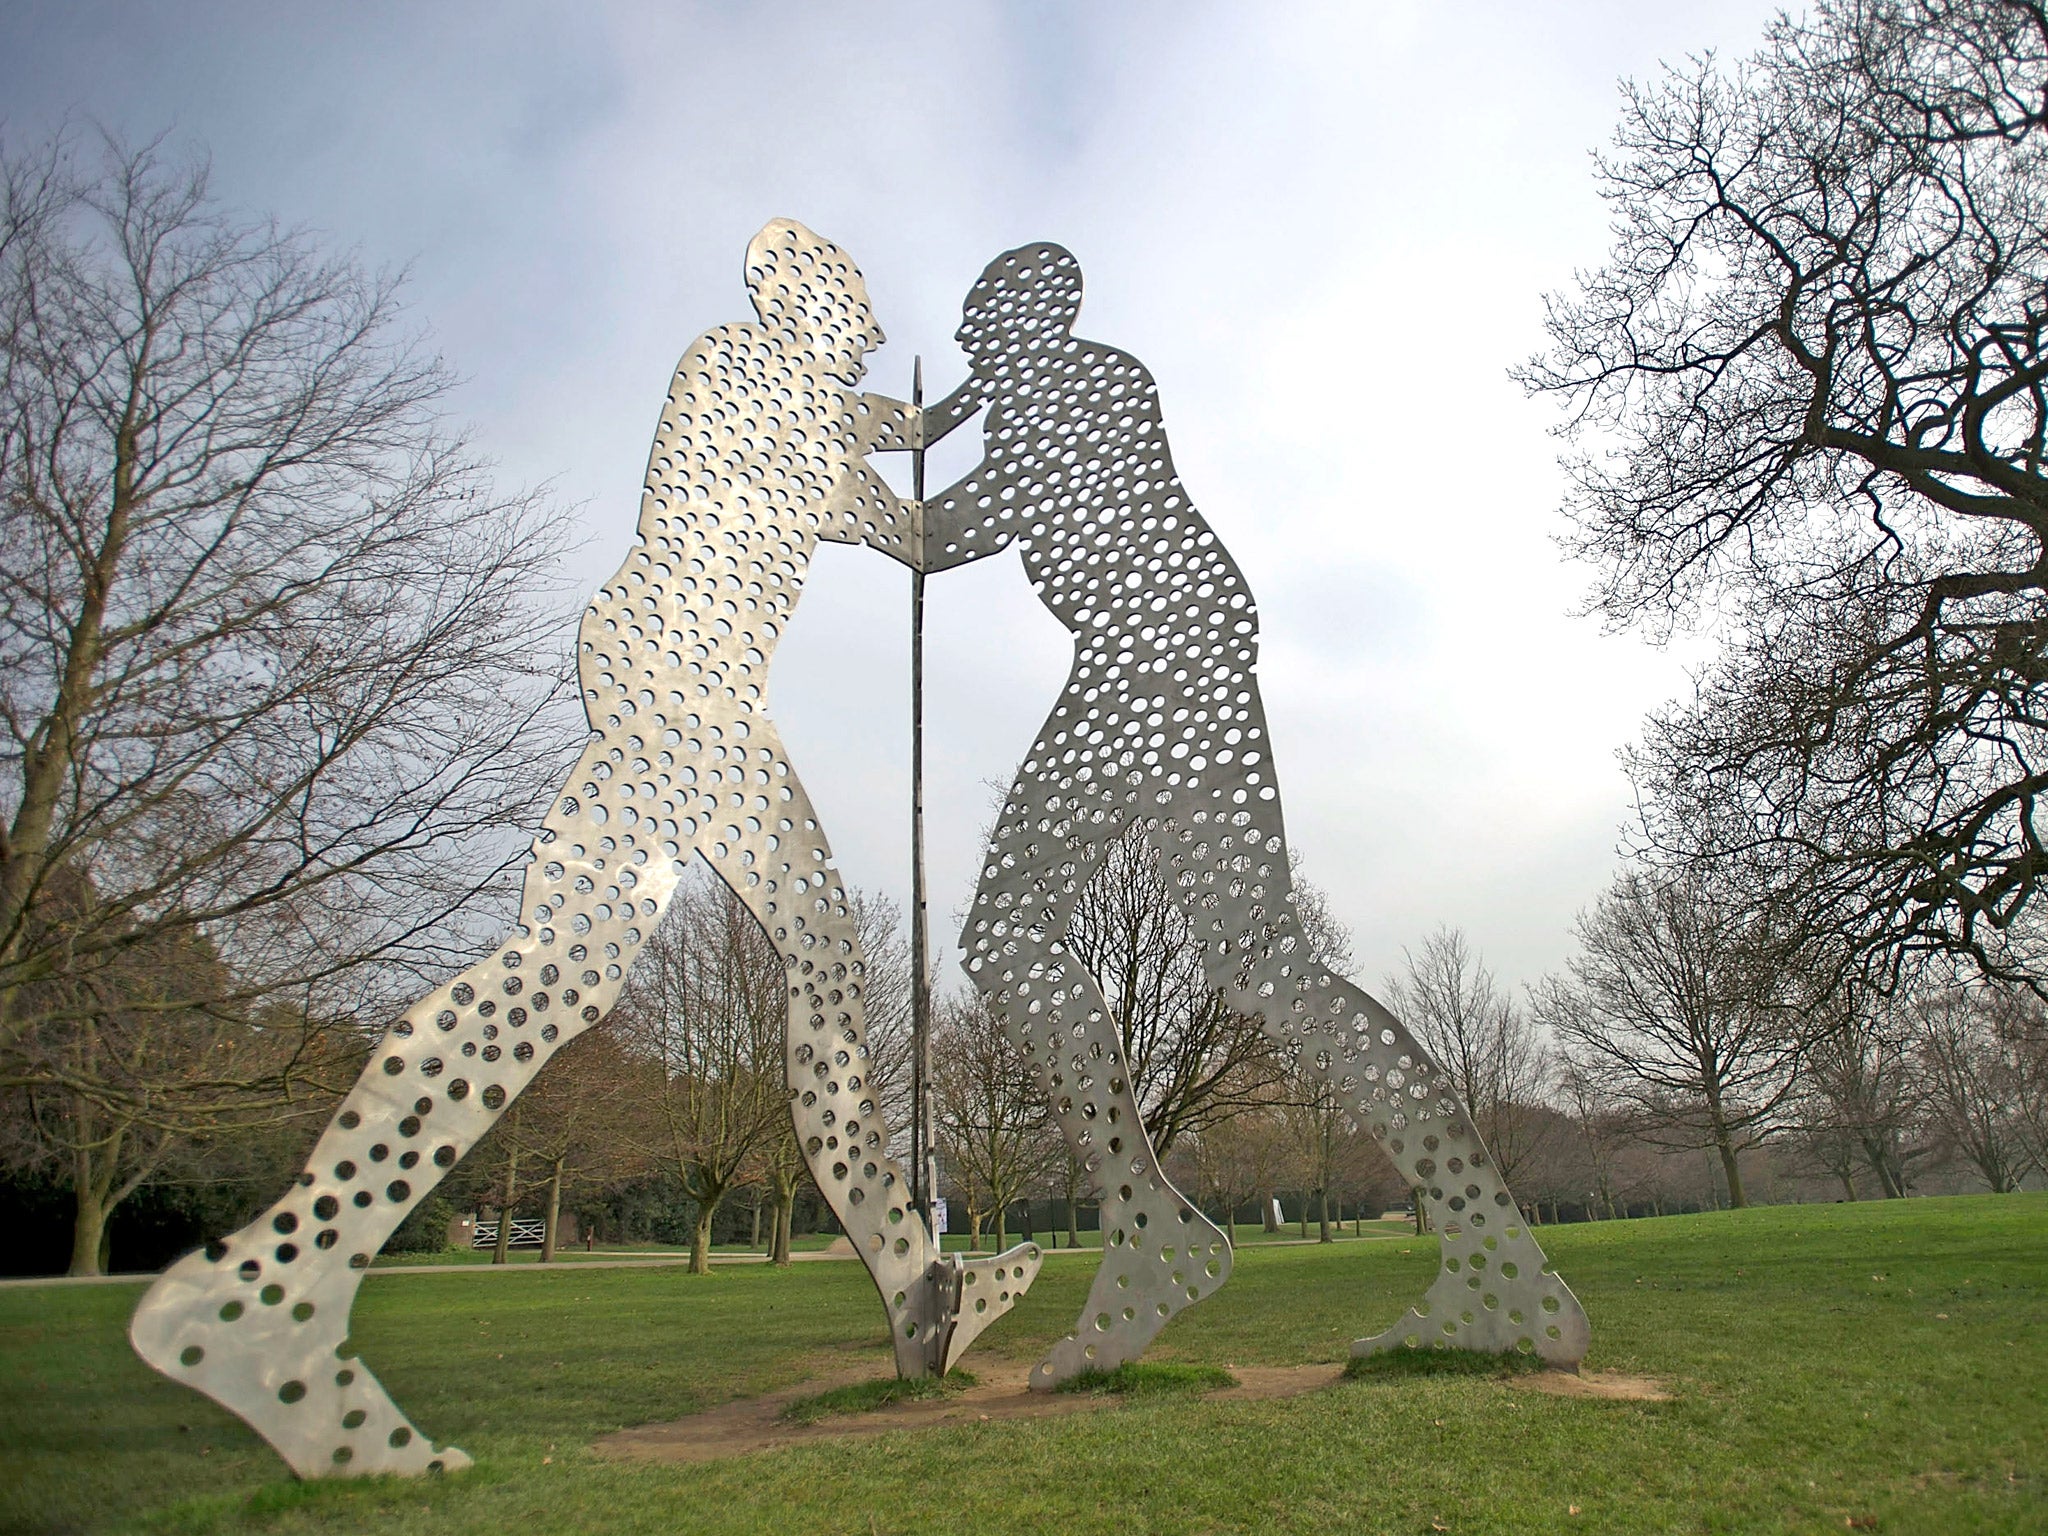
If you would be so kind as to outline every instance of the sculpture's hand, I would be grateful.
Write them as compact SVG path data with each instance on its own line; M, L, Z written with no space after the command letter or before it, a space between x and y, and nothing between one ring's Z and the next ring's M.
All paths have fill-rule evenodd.
M986 461L956 484L918 504L915 543L918 550L918 568L927 574L946 570L998 552L1007 546L1018 530L1010 505L993 497L1011 477L1006 466Z
M863 393L853 396L849 402L854 430L856 453L863 455L886 451L908 451L919 447L922 421L920 412L906 402L874 393Z
M984 402L982 382L972 375L943 399L923 409L921 424L921 440L918 446L929 448L939 442L978 410Z

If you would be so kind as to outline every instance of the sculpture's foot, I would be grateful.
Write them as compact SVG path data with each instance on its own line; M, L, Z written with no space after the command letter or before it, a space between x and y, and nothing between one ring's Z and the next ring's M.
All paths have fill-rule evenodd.
M193 1253L167 1269L147 1291L130 1324L130 1341L143 1360L168 1377L203 1393L243 1419L272 1445L300 1478L434 1473L466 1469L472 1458L454 1447L437 1448L412 1426L361 1362L341 1356L356 1276L349 1272L295 1276L311 1283L288 1290L280 1283L260 1285L234 1264Z
M1042 1268L1043 1252L1036 1243L1025 1243L994 1256L961 1263L955 1311L940 1373L952 1369L986 1327L1010 1310L1028 1290Z
M1178 1221L1148 1222L1140 1214L1126 1224L1105 1227L1105 1254L1075 1333L1060 1341L1033 1370L1028 1383L1032 1391L1048 1391L1084 1372L1112 1370L1139 1357L1150 1342L1177 1313L1225 1283L1232 1267L1232 1249L1226 1234L1189 1205L1177 1206Z
M1460 1240L1461 1253L1446 1252L1444 1267L1421 1301L1387 1331L1353 1342L1351 1355L1363 1357L1402 1348L1451 1348L1490 1354L1532 1354L1554 1368L1576 1372L1589 1344L1590 1330L1584 1310L1526 1233L1511 1228L1509 1237L1492 1249Z

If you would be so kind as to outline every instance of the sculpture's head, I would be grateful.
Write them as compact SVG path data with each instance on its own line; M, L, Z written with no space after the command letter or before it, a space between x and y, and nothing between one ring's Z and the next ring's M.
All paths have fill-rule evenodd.
M977 373L999 371L1006 358L1016 360L1064 341L1071 333L1082 299L1082 273L1077 259L1062 245L1039 241L1004 253L987 266L963 304L963 321L956 334Z
M863 356L886 339L871 310L864 279L846 251L793 220L777 219L767 224L749 243L745 276L757 312L764 324L795 337L818 356L825 371L847 385L857 384L864 373Z

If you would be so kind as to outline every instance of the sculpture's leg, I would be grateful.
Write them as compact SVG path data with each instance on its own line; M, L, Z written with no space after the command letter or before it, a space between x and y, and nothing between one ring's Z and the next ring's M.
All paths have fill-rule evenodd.
M1054 714L1007 800L961 943L969 972L1020 1047L1030 1055L1070 1149L1087 1171L1088 1189L1101 1200L1102 1259L1075 1332L1059 1342L1031 1374L1030 1386L1042 1391L1089 1369L1108 1370L1136 1358L1171 1317L1227 1280L1232 1259L1228 1238L1173 1187L1156 1163L1124 1061L1121 1042L1094 980L1060 941L1077 898L1101 860L1103 847L1133 816L1129 792L1052 778L1048 770L1066 748L1065 709Z
M1508 1193L1466 1109L1407 1029L1383 1006L1314 957L1293 913L1288 857L1277 802L1252 796L1244 803L1211 799L1155 833L1205 937L1210 976L1239 1009L1258 1015L1271 1035L1299 1048L1303 1066L1335 1092L1346 1116L1371 1130L1409 1183L1422 1190L1441 1242L1442 1268L1423 1299L1389 1330L1353 1344L1356 1356L1398 1347L1446 1346L1493 1353L1532 1352L1554 1365L1576 1369L1590 1337L1585 1312L1552 1269Z
M131 1322L130 1339L145 1362L233 1410L268 1440L301 1477L417 1472L466 1466L462 1451L436 1448L401 1414L363 1363L341 1353L361 1276L392 1231L490 1127L556 1049L601 1017L614 1001L641 936L652 928L675 882L671 860L657 857L633 872L634 835L614 825L600 835L580 799L558 801L523 884L523 929L502 948L418 1002L387 1032L290 1191L250 1225L167 1268L146 1293ZM572 783L581 784L604 754L593 744Z
M899 1375L940 1374L985 1324L1013 1304L1037 1271L1037 1255L1020 1250L972 1265L964 1277L941 1259L911 1201L905 1172L888 1153L890 1136L876 1087L868 1081L870 1059L865 1012L867 967L847 894L814 809L789 764L777 732L768 721L753 720L747 749L752 768L780 787L773 824L735 825L707 853L708 862L758 918L783 958L788 978L787 1075L795 1133L817 1185L874 1279L885 1303ZM978 1325L954 1340L955 1290L972 1290Z

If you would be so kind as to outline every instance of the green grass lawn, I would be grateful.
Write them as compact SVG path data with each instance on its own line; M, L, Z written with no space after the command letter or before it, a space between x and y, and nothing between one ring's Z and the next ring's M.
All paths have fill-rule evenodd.
M538 1269L486 1282L467 1274L381 1276L363 1287L355 1344L423 1429L476 1455L475 1471L439 1481L295 1484L258 1439L207 1401L150 1373L128 1354L122 1330L139 1288L119 1285L0 1290L0 1529L219 1532L899 1532L945 1524L965 1532L1495 1532L2048 1531L2048 1195L1769 1209L1546 1229L1546 1243L1593 1316L1591 1368L1655 1374L1677 1393L1665 1404L1548 1398L1519 1378L1466 1373L1374 1373L1298 1399L1260 1402L1161 1393L1088 1414L797 1446L706 1466L605 1463L587 1450L593 1436L886 1359L880 1309L855 1265L733 1266L703 1278L675 1269ZM1342 1360L1351 1337L1391 1322L1432 1275L1429 1241L1249 1248L1228 1288L1178 1318L1147 1359L1221 1367ZM1051 1258L1031 1295L979 1343L966 1364L1032 1356L1073 1319L1090 1277L1087 1257Z
M566 1245L557 1252L556 1262L607 1261L635 1258L672 1260L689 1256L688 1245L634 1244L600 1244L589 1254L579 1245ZM378 1255L377 1268L416 1268L424 1265L491 1264L493 1249L454 1249ZM1413 1233L1409 1222L1374 1218L1355 1224L1347 1221L1334 1229L1335 1240L1348 1241L1358 1236L1379 1238ZM1270 1233L1256 1223L1235 1226L1232 1239L1237 1246L1304 1241L1298 1223L1289 1223ZM979 1245L971 1244L966 1232L949 1233L942 1242L946 1252L994 1252L994 1233L985 1232ZM791 1249L796 1253L826 1251L836 1240L832 1235L808 1234L792 1238ZM744 1244L714 1244L713 1256L763 1256L762 1248ZM1036 1229L1030 1239L1050 1248L1066 1247L1065 1229ZM527 1264L540 1262L537 1247L510 1250L508 1263ZM1080 1248L1100 1248L1100 1231L1080 1231ZM1028 1240L1014 1231L1004 1239L1011 1244ZM1312 1221L1309 1229L1312 1241L1318 1229Z
M600 1243L589 1253L578 1243L561 1246L555 1261L615 1261L623 1259L671 1260L687 1257L690 1251L688 1244L634 1243ZM438 1250L378 1255L374 1265L379 1268L411 1268L426 1265L463 1264L491 1264L495 1253L492 1248L450 1248ZM834 1242L832 1235L808 1234L792 1238L792 1252L823 1251ZM713 1244L712 1252L715 1256L744 1255L761 1256L764 1250L749 1244ZM539 1247L510 1249L506 1260L510 1263L527 1264L540 1262Z
M1270 1243L1296 1243L1304 1240L1299 1223L1290 1221L1269 1233L1259 1224L1236 1224L1232 1230L1232 1241L1238 1247ZM1359 1231L1349 1219L1340 1225L1333 1221L1333 1239L1348 1241L1355 1236L1380 1237L1413 1233L1410 1221L1372 1218L1357 1224ZM949 1233L942 1242L947 1251L993 1252L996 1243L992 1231L984 1231L980 1245L971 1245L964 1231ZM1035 1229L1030 1239L1050 1248L1068 1247L1065 1227ZM1100 1248L1100 1230L1081 1230L1077 1234L1081 1248ZM1012 1244L1027 1240L1020 1232L1009 1231L1004 1241ZM1307 1240L1315 1241L1319 1230L1315 1221L1310 1222Z

